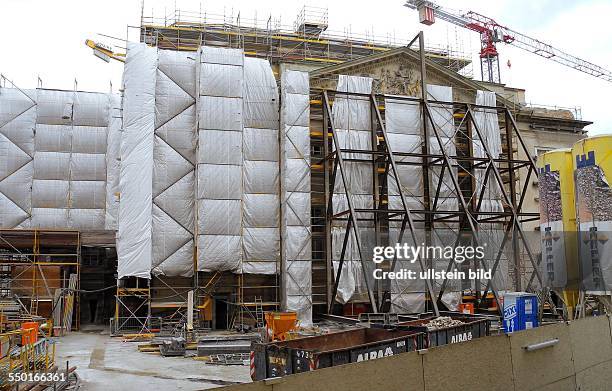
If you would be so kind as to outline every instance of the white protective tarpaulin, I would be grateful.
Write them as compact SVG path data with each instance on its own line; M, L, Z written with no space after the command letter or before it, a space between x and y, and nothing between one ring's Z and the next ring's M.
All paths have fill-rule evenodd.
M51 228L89 230L104 230L106 223L107 175L107 145L110 141L110 101L118 97L111 94L43 89L23 91L16 88L3 88L0 92L0 149L5 150L0 159L0 216L0 228Z
M153 156L152 257L152 273L156 275L189 277L193 275L194 266L193 261L194 241L195 205L194 191L195 187L196 111L196 76L197 62L192 53L169 50L159 50L155 86L155 130Z
M335 130L340 149L372 150L371 122L371 110L369 97L344 95L340 92L371 94L373 78L355 76L339 75L337 90L332 111ZM343 304L351 300L368 300L362 262L371 263L372 248L375 244L374 229L371 223L360 222L359 229L362 253L360 254L353 228L351 229L337 291L336 300ZM332 201L335 214L348 210L347 194L350 194L354 209L373 209L372 164L367 162L345 161L345 179L348 187L345 189L339 169L336 177ZM334 275L338 274L340 255L346 231L346 223L337 221L332 225L332 256L334 268ZM372 154L342 153L345 159L372 159ZM359 217L372 218L370 213L357 213ZM371 285L374 283L370 273L366 271Z
M225 271L240 272L243 254L242 243L243 155L243 141L244 56L242 50L207 47L201 47L199 55L198 128L198 146L196 152L196 161L197 183L196 188L197 218L197 271Z
M475 129L472 130L473 142L473 156L483 158L487 156L484 145L488 147L492 159L499 159L501 152L501 137L497 109L474 108L474 121L483 137L482 141ZM490 170L485 186L485 169L479 169L474 172L476 186L474 192L478 198L484 185L485 187L482 200L477 199L481 204L480 211L487 212L503 212L502 195L499 185L492 170ZM488 268L492 268L499 248L503 241L504 232L499 229L488 228L486 225L479 230L479 240L488 247L486 253L489 260ZM509 282L506 277L508 273L509 261L505 253L500 258L493 280L496 289L505 291ZM475 103L478 105L496 107L496 96L494 92L477 90ZM482 290L488 281L482 281Z
M106 161L106 203L105 226L105 230L117 230L118 226L118 215L120 195L119 182L121 155L120 156L122 120L121 97L117 95L111 95L108 127Z
M385 120L389 146L392 152L422 153L423 136L422 131L422 108L419 103L390 98L385 101ZM441 103L429 102L431 118L426 120L429 136L429 154L441 154L443 149L449 156L457 155L454 138L455 128L452 107ZM396 279L390 281L392 312L421 312L425 310L425 299L426 285L424 280ZM398 164L398 175L407 204L407 209L424 209L423 171L421 166L414 165ZM435 206L436 211L457 210L457 196L452 184L450 175L457 177L457 169L445 170L444 176L440 179L441 167L434 167L429 170L429 188L432 205L437 188L440 183L439 197ZM428 100L433 101L452 102L452 88L447 86L427 85ZM449 228L453 228L452 224L437 223L432 236L432 246L449 246ZM459 301L458 282L447 284L442 300L450 309L455 310ZM390 173L388 177L390 209L403 209L395 178ZM407 269L419 273L421 269L418 261L412 262L398 258L395 265L395 270ZM407 227L402 241L414 245L420 245L424 237L423 224L415 224L418 243L413 243ZM389 222L389 241L392 246L398 242L401 222ZM407 157L395 156L396 162L407 162L420 163L423 159L416 157ZM430 260L436 269L446 269L448 261L440 260ZM432 128L432 120L442 143L442 148ZM434 287L441 285L442 281L434 281Z
M278 92L273 72L267 60L252 58L244 58L244 127L242 135L243 159L243 175L242 226L243 252L242 273L263 274L274 274L279 271L277 267L280 256L280 203L279 194L280 190L279 165L279 129Z
M153 152L154 148L156 72L157 68L157 49L148 47L145 43L129 43L124 72L123 129L121 145L121 163L119 189L121 195L117 238L118 268L118 278L132 276L149 278L152 264L152 229Z
M37 111L33 166L31 227L89 230L100 230L105 228L106 193L106 160L110 104L111 95L99 93L37 89L36 93Z
M473 140L473 157L486 158L486 152L483 146L483 141L494 159L498 159L501 153L501 136L498 121L497 109L490 109L476 108L474 111L474 122L485 140L481 140L476 131L472 130ZM501 190L492 172L488 177L480 211L488 212L503 212L503 207L501 201ZM496 107L496 96L494 92L477 90L476 103L478 105ZM476 186L475 193L479 195L484 183L484 174L486 170L481 169L475 171Z
M438 134L437 138L429 119L428 121L430 153L440 155L444 152L449 156L457 155L455 140L455 128L452 104L444 103L453 101L453 91L451 86L427 85L427 92L428 100L439 101L440 103L430 103L431 117ZM458 195L454 187L451 176L458 180L457 168L453 167L457 162L451 158L450 160L451 170L445 169L442 176L442 167L433 167L430 171L430 188L431 202L434 202L435 193L439 185L439 197L435 209L439 211L450 210L454 211L458 210ZM454 239L458 234L458 227L456 223L436 223L433 233L432 246L454 246ZM452 311L456 310L461 299L460 280L448 280L441 301ZM436 270L446 271L449 261L444 259L431 259L430 261ZM433 280L434 291L437 292L443 284L444 280ZM443 214L436 214L436 218L442 218L448 216ZM458 267L457 263L453 265L454 269Z
M288 311L295 311L302 326L312 325L312 287L311 214L310 185L310 131L309 127L310 109L309 95L310 89L308 72L285 70L281 74L281 191L283 260L282 279L284 290L283 295L283 308Z
M35 93L31 91L24 91L14 88L0 88L0 228L24 228L29 226L31 211L31 195L33 172L34 138L36 115Z
M385 118L388 146L393 153L422 153L422 106L417 102L387 98L385 102ZM414 312L422 312L425 308L425 282L420 279L394 279L390 281L391 303L391 311L399 313ZM422 166L405 164L401 163L420 163L422 159L417 157L394 156L399 179L408 209L423 209L423 175ZM393 174L388 173L389 209L403 209L402 203L397 183ZM401 259L397 259L395 266L396 271L404 269L419 273L421 269L418 262L412 262ZM389 244L393 245L399 241L401 222L389 222ZM412 243L410 230L406 228L401 242ZM422 229L423 225L419 224L414 227Z

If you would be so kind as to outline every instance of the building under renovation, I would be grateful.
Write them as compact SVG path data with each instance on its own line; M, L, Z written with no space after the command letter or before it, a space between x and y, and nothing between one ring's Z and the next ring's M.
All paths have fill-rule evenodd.
M350 315L365 312L414 313L456 309L463 297L471 296L479 309L490 310L498 292L532 290L541 284L539 233L532 239L539 220L535 159L544 151L574 144L589 123L568 110L538 108L525 105L524 90L474 80L465 72L471 61L458 53L426 47L422 34L409 43L384 42L327 34L327 13L305 9L291 29L284 29L268 20L265 26L238 20L218 22L205 15L180 12L163 20L143 18L139 31L140 42L128 42L125 56L98 50L98 56L126 61L120 93L110 94L72 90L20 89L5 79L0 89L0 290L5 308L24 307L31 313L53 318L57 327L69 329L83 323L110 322L113 334L155 329L187 319L196 327L223 329L258 324L263 311L280 309L297 312L302 326L327 313ZM489 252L481 267L494 269L494 278L487 282L476 278L452 283L433 278L416 281L381 281L372 279L372 248L400 242L435 244L488 243ZM448 261L431 257L413 263L394 260L383 266L388 270L447 268ZM73 294L76 288L90 293Z

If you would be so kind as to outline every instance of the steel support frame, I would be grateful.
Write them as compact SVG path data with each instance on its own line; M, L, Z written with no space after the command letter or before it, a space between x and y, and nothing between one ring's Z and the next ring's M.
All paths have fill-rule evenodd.
M358 219L354 213L369 211L354 208L347 190L348 210L334 215L332 209L333 189L338 166L346 188L344 161L342 153L354 152L373 155L370 161L375 166L373 172L375 177L377 164L385 163L385 176L390 168L398 184L404 210L381 210L380 206L387 194L376 189L375 208L369 212L374 213L376 222L381 213L386 213L390 222L393 217L402 216L399 242L401 241L407 224L413 240L415 240L414 220L411 214L422 214L427 228L433 229L437 221L465 222L473 236L475 245L478 245L477 235L481 224L496 223L504 227L504 237L492 268L494 276L509 236L514 232L514 266L516 279L520 279L520 261L517 238L521 240L534 270L527 288L531 290L533 279L541 280L538 265L520 223L537 218L536 214L523 212L522 208L529 178L533 175L537 176L536 168L509 108L504 106L491 107L459 102L435 102L450 105L456 111L464 111L470 132L474 131L483 140L483 136L474 119L474 109L488 109L504 116L507 153L505 157L493 158L490 149L483 142L486 158L473 157L473 149L469 147L469 156L450 156L443 147L439 130L432 119L430 103L426 95L426 74L422 31L412 42L419 40L421 64L421 98L400 97L392 96L396 99L419 102L423 111L423 147L421 153L393 153L388 149L385 125L378 107L377 99L385 99L384 95L372 94L370 98L380 129L372 128L373 138L384 138L377 148L370 151L341 150L334 133L329 94L341 94L345 96L368 96L364 94L322 90L323 107L323 130L325 162L326 234L326 250L329 270L328 281L333 269L331 250L331 226L334 219L343 217L348 220L346 234L341 253L340 267L333 286L328 288L328 306L331 314L343 265L348 235L353 230L360 248ZM450 175L452 187L456 193L460 206L458 211L436 211L444 171L452 172L453 161L471 161L473 169L485 170L484 183L477 201L468 203L464 197L456 177ZM402 162L395 162L394 156L420 157L423 163L403 163L422 165L425 191L425 210L408 210L395 167ZM506 204L504 212L480 212L482 201L489 174L492 174ZM433 197L429 188L429 170L434 166L441 166L441 177ZM517 200L516 176L518 169L527 167L527 180ZM428 291L435 313L439 313L437 303L443 295L446 283L436 296L431 285L431 280L427 280ZM514 159L513 136L517 138L527 160ZM440 154L430 154L429 135L430 128L440 148ZM490 289L500 303L494 284L490 279L483 293L483 299ZM336 150L330 153L328 145L330 129ZM370 301L375 311L372 288L368 287ZM501 174L506 172L510 181L506 187ZM359 248L362 265L368 260L363 259L363 251ZM423 260L419 259L420 265L424 271ZM376 155L383 156L383 160L377 160ZM515 282L515 289L522 286ZM444 217L435 217L442 213Z

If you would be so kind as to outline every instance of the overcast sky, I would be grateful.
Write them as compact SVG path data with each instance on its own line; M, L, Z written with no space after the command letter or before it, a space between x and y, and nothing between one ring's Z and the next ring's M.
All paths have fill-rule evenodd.
M0 72L23 88L35 88L39 76L45 88L73 89L75 77L81 90L108 91L111 83L117 89L121 82L122 64L114 61L108 64L93 56L91 49L84 45L86 37L108 44L123 44L96 34L104 34L124 39L128 33L133 40L138 38L137 30L126 27L140 24L141 0L106 0L102 1L68 0L0 0L0 13L3 17L0 26ZM612 13L612 2L608 0L581 1L559 0L509 0L501 1L479 0L439 0L438 4L462 10L472 10L495 19L500 24L553 45L558 48L608 69L612 69L612 28L609 18ZM612 83L584 74L508 45L499 44L502 81L509 86L526 89L527 101L539 104L581 108L583 119L595 122L588 129L590 134L612 132L612 112L611 108ZM355 34L372 34L379 36L411 37L423 28L428 44L457 47L473 54L475 77L480 74L477 54L479 47L478 34L439 21L430 27L419 24L416 12L402 6L403 0L362 1L358 0L309 0L308 5L329 7L329 30L342 32L348 30ZM291 26L304 1L240 0L216 1L178 0L145 0L145 15L161 16L171 13L176 6L182 9L230 15L240 11L243 18L267 19L269 15ZM510 59L511 69L506 65Z

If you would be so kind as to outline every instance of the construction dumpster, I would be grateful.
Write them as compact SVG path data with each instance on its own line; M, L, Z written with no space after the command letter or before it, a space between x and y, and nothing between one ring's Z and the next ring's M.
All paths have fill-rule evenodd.
M418 331L425 334L424 347L431 347L461 342L469 341L473 339L490 335L490 320L486 318L481 318L476 316L447 314L443 317L447 317L455 321L453 325L433 327L426 326L434 320L439 318L432 316L410 321L398 323L397 327L398 329Z
M397 330L378 328L359 328L351 330L324 335L270 343L253 343L251 358L251 376L253 380L261 380L266 378L277 377L360 361L370 360L416 350L423 348L424 340L424 333L413 330Z

